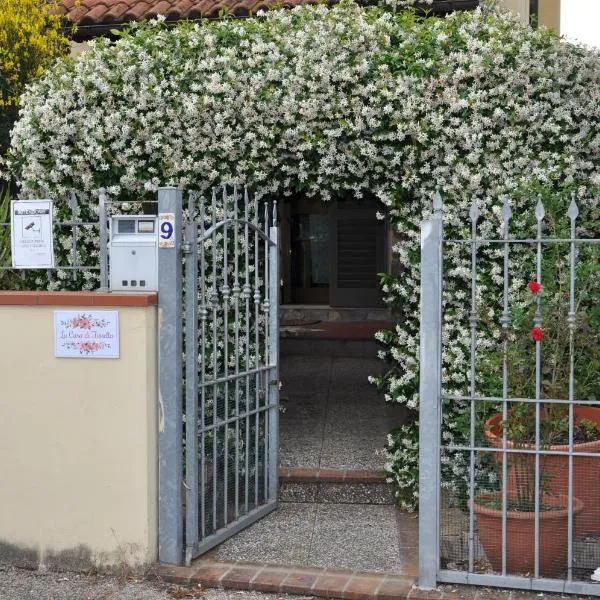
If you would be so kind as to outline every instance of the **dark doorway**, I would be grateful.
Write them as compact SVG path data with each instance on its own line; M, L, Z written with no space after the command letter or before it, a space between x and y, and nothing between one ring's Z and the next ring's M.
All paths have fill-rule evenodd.
M376 274L385 270L386 231L384 223L376 218L377 203L374 199L356 200L339 200L326 203L319 199L296 197L283 205L281 226L282 252L283 304L316 304L350 308L367 307L379 307L383 305Z

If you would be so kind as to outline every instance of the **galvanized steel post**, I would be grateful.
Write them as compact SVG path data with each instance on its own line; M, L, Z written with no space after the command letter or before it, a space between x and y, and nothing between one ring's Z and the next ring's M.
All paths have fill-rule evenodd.
M182 396L182 205L182 190L172 187L165 187L158 190L158 203L159 217L168 213L174 216L174 246L158 249L159 335L159 561L163 563L183 564L183 458L182 447L183 431Z
M269 448L269 499L276 501L278 492L279 468L278 452L279 446L279 287L280 283L279 262L279 232L276 221L276 205L273 207L273 225L270 229L269 236L273 245L269 247L269 285L270 289L269 308L269 355L268 359L271 370L269 376L269 402L268 424L269 438L268 442Z
M432 589L436 587L439 556L439 508L441 397L441 323L442 277L442 230L441 199L436 195L435 212L433 218L422 223L421 230L421 309L420 332L420 403L419 426L419 587L423 589Z
M109 291L108 278L108 238L107 219L106 206L107 196L105 188L99 188L99 208L98 212L99 218L99 246L100 286L97 291L100 292L105 292Z

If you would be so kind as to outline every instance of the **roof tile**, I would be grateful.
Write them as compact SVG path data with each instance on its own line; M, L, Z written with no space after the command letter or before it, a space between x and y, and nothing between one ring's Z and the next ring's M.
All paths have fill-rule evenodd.
M312 4L319 0L123 0L59 0L59 10L80 26L78 37L94 35L103 31L97 26L120 24L151 17L160 14L165 15L169 21L189 18L194 19L201 17L213 18L219 16L219 12L223 9L235 16L245 16L260 9L275 6L293 6L303 4ZM461 10L475 8L480 0L434 0L433 11ZM90 26L96 30L86 32L85 28Z

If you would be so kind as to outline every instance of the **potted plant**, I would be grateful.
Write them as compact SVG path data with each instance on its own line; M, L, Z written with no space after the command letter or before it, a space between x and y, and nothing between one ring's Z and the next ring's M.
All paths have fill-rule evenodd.
M560 277L554 277L547 294L538 281L529 281L524 301L517 300L511 316L513 325L507 346L508 386L511 398L535 398L536 363L534 359L534 344L541 344L542 360L540 384L540 423L539 450L568 453L569 447L569 410L566 404L543 402L543 399L569 399L570 360L569 295L562 289ZM573 450L577 453L600 453L600 408L585 403L598 398L600 366L600 337L594 315L584 309L589 290L583 285L572 321L574 345L574 399L580 401L573 409ZM511 402L507 421L498 412L487 419L484 429L485 438L494 448L502 448L505 434L507 448L533 450L536 446L536 404ZM573 496L582 501L584 508L575 521L575 535L579 537L600 533L600 454L598 458L576 456L573 460ZM569 471L568 456L542 455L540 459L540 470L545 492L556 498L568 495ZM524 478L534 476L535 458L533 454L520 454L508 453L508 490L521 504ZM537 314L542 320L543 326L531 327ZM496 461L501 465L502 453L495 453ZM582 283L591 280L589 272Z

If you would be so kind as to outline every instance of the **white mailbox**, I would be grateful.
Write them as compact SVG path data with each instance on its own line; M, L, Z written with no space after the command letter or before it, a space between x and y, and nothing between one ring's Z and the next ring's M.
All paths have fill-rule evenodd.
M157 229L157 217L149 215L112 216L110 224L109 256L110 264L110 291L157 291L158 287L157 258L158 240Z

